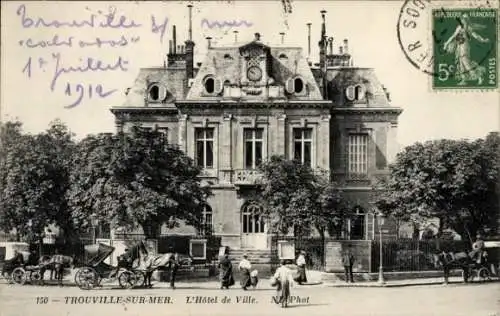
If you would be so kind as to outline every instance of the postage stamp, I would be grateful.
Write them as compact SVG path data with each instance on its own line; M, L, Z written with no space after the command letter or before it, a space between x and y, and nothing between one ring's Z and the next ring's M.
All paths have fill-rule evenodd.
M437 89L458 88L496 88L498 84L497 71L497 45L498 13L496 9L484 9L454 9L450 10L438 9L433 10L432 17L432 31L434 36L433 47L433 72L437 75L433 77L433 88Z
M432 91L488 90L498 88L498 51L497 47L498 39L498 1L457 1L407 0L401 8L397 28L398 43L406 58L414 67L429 76L429 86Z

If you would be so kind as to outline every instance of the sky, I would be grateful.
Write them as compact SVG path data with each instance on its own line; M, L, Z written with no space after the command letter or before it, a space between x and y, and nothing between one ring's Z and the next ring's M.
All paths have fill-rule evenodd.
M35 133L46 129L51 121L59 117L80 138L91 133L115 131L114 118L109 109L124 102L126 88L131 87L140 68L162 66L172 37L172 26L176 24L178 45L183 44L188 35L188 3L193 4L193 39L195 43L195 62L201 62L207 47L206 36L214 37L213 46L234 42L233 30L239 30L238 41L252 41L254 33L259 32L263 42L277 43L281 41L279 33L285 32L285 44L302 47L307 54L307 23L312 22L311 56L313 62L318 62L318 42L320 38L321 10L326 10L327 35L334 38L334 48L339 47L344 38L349 38L349 47L356 67L374 67L378 78L390 91L393 106L401 107L403 111L399 119L398 140L401 147L420 141L445 138L455 139L484 137L488 132L499 130L500 113L498 91L434 91L431 87L431 77L416 68L408 61L400 47L397 34L398 18L403 2L394 1L300 1L291 1L292 13L284 16L281 1L192 1L68 2L1 2L1 121L17 118L22 121L27 132ZM112 25L117 26L122 15L123 27L99 27L105 20L103 13L116 12ZM416 34L424 39L430 35L430 26L421 20ZM217 21L229 21L233 26L211 28L201 22L205 19L210 23ZM98 63L108 71L91 71L86 68L88 58L95 67ZM80 28L63 25L74 20L88 22ZM101 47L94 45L97 37L101 40ZM90 26L91 16L95 14L94 25ZM74 67L83 71L67 71ZM46 25L37 23L41 17ZM117 42L112 48L111 41Z

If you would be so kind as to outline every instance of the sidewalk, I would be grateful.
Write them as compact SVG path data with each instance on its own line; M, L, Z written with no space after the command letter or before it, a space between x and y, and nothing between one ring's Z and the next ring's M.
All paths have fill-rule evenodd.
M414 286L437 285L444 285L444 280L441 276L440 278L423 278L415 279L397 280L393 280L387 281L383 284L379 284L378 281L366 281L351 283L347 283L343 281L333 282L326 283L326 286L331 287L401 287ZM449 284L463 283L463 278L459 277L449 277Z

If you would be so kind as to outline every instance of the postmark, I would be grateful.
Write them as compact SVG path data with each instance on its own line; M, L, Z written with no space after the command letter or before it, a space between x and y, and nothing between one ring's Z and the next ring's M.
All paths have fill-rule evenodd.
M397 27L398 40L400 47L408 61L417 69L429 75L432 90L459 89L493 89L498 87L498 76L497 47L498 11L495 7L495 3L487 1L459 2L422 0L409 0L404 3L400 11Z

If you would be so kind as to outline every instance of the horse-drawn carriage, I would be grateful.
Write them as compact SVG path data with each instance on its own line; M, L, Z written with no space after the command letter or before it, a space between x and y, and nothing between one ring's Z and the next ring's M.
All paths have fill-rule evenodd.
M139 250L145 246L141 241L121 256L124 259L119 260L118 265L114 267L103 262L114 252L115 248L101 243L85 246L84 251L83 266L79 268L75 275L75 283L82 289L89 290L99 286L103 279L110 279L117 278L121 288L127 289L136 286L141 286L144 282L144 273L138 269L134 269L133 262L137 262L140 255Z

